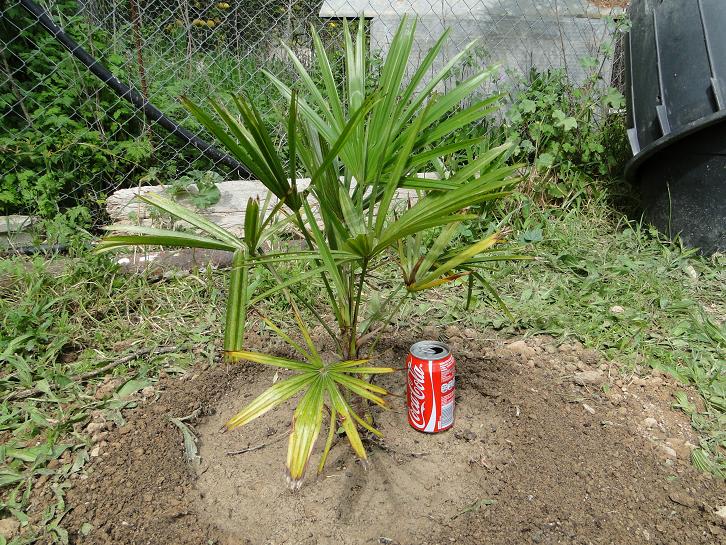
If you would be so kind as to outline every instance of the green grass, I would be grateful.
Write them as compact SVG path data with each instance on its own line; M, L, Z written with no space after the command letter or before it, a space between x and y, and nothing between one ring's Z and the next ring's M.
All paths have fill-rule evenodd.
M72 259L13 258L0 261L0 469L0 517L9 514L23 521L34 483L48 474L59 502L47 510L40 525L44 536L62 543L63 482L89 459L90 441L81 431L93 411L105 411L111 418L122 419L121 409L134 407L135 399L124 395L156 382L160 370L172 375L199 361L213 362L221 346L226 272L208 272L161 279L122 275L108 259L87 255ZM702 442L693 462L714 474L726 475L726 410L726 324L718 322L725 316L726 257L706 258L667 240L598 202L566 209L534 207L524 196L513 237L526 252L539 256L537 261L500 264L489 272L489 281L495 285L515 318L510 323L482 289L475 288L472 309L464 310L464 289L449 289L446 306L422 297L404 309L409 317L431 323L457 322L514 334L550 334L562 339L574 337L588 346L602 350L608 358L619 363L624 373L646 374L651 367L668 372L697 389L704 401L693 406L683 396L674 398L674 405L689 414ZM120 379L115 396L100 401L92 396L98 384L108 377L102 375L79 383L78 376L128 356L132 359L109 372ZM267 303L265 313L283 320L287 312L283 299ZM461 232L464 239L490 227L484 222ZM140 350L172 346L170 354L141 354ZM7 397L34 388L33 396L16 400ZM63 463L49 470L48 463L67 452ZM313 282L304 288L312 298L318 291ZM252 279L263 290L269 278Z
M128 395L154 383L162 370L171 375L182 372L193 363L212 360L216 355L221 334L220 309L224 309L222 275L192 275L158 281L140 276L121 276L110 261L92 255L74 259L0 259L0 518L10 514L26 525L28 519L26 514L33 488L40 478L50 479L58 502L46 510L40 522L41 536L54 542L67 543L60 520L63 513L64 480L80 470L89 458L90 440L82 431L93 411L102 411L118 422L124 420L120 409L133 407L136 401ZM111 375L120 379L115 394L104 400L94 399L95 387ZM85 373L126 359L130 360L104 374L81 382L77 378ZM47 464L62 456L65 462L50 469ZM35 534L31 531L21 543L32 542ZM169 351L163 354L153 353L159 346Z

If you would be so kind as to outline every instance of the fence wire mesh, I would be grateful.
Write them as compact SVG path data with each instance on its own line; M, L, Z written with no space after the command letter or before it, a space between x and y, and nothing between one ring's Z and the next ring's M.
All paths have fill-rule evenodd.
M140 93L175 123L211 141L177 99L183 94L203 104L207 97L244 92L252 99L271 127L280 126L286 105L263 73L264 68L291 82L296 76L282 43L289 45L305 65L312 62L311 26L319 31L327 48L334 53L342 50L342 19L365 16L372 60L381 59L402 16L419 17L413 60L421 58L445 28L451 28L450 46L442 53L441 64L470 40L479 40L460 68L460 73L494 63L502 65L502 76L492 81L495 87L555 68L564 69L572 81L582 81L594 69L605 82L620 82L618 70L612 71L613 19L623 15L624 0L249 0L34 0L4 0L0 22L0 214L24 213L52 217L59 213L85 215L97 222L106 196L120 188L146 184L167 183L189 173L216 170L227 179L236 175L203 155L198 149L145 117L142 110L117 94L93 75L39 23L26 7L35 4L64 32L123 83Z

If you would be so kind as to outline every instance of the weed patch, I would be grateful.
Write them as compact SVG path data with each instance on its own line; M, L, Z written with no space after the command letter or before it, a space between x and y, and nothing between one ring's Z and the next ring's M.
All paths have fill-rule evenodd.
M118 274L116 265L104 258L86 256L78 259L8 259L0 261L0 453L1 511L8 511L23 525L28 524L27 509L35 487L51 479L57 500L41 517L46 534L63 543L63 529L60 522L67 479L80 472L92 453L92 432L85 427L94 412L102 411L119 422L123 421L121 409L133 407L138 401L134 394L155 383L161 370L170 375L181 373L194 361L213 359L221 332L218 308L223 308L217 274L191 275L162 281L142 276L125 276Z

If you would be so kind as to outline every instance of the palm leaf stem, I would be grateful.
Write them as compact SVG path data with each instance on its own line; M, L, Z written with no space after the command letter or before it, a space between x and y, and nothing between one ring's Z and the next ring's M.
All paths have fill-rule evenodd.
M286 286L283 290L286 294L288 301L291 301L290 294L294 295L296 299L306 307L323 327L337 345L338 349L342 351L343 348L338 335L333 331L320 314L314 307L312 303L290 286ZM282 278L271 263L265 263L265 268L272 274L276 281L280 283L284 282Z
M358 324L358 318L362 296L363 288L369 260L367 258L363 260L361 272L359 274L358 284L356 290L354 307L352 315L351 326L350 345L349 349L350 353L347 359L352 359L358 356L357 328Z
M339 306L324 270L321 269L320 276L323 283L340 329L344 330L344 322L341 315ZM299 210L295 210L295 215L301 231L310 250L316 250L311 235L306 228L301 214ZM340 344L337 336L332 333L328 330L328 331L340 347ZM324 264L319 260L315 260L316 266L320 267Z

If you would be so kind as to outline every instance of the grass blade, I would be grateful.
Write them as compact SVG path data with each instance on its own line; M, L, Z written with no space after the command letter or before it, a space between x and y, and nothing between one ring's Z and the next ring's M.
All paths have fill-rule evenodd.
M337 428L337 421L336 417L337 413L334 407L330 407L330 415L328 435L326 441L320 460L318 467L317 473L320 474L323 470L333 442L335 436L335 432Z

